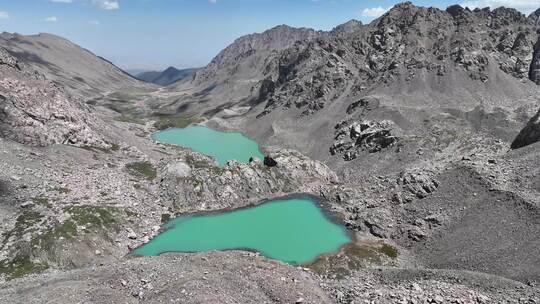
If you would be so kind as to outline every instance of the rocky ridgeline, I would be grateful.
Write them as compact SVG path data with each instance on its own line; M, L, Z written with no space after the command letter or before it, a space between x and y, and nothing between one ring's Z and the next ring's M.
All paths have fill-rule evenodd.
M261 93L257 99L266 101L266 109L261 115L267 114L277 107L295 107L303 109L305 114L314 113L339 98L368 89L377 84L409 82L418 77L430 77L443 79L461 71L467 74L475 82L497 81L493 67L518 79L529 79L536 81L537 55L533 56L533 49L538 37L534 21L515 10L507 8L470 10L457 6L451 6L445 11L434 8L417 7L408 2L397 5L376 21L366 26L355 26L345 33L321 35L314 39L300 41L270 58L270 63L263 69L267 72L261 86Z
M79 145L90 145L102 147L109 147L96 131L101 123L78 101L70 99L62 89L25 65L20 63L4 49L0 49L0 136L30 145L43 146L57 143Z

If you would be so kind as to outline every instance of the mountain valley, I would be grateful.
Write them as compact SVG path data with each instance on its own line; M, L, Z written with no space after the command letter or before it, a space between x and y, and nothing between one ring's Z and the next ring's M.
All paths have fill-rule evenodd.
M206 67L188 71L183 77L156 75L142 81L125 73L111 63L62 38L48 34L29 36L6 33L0 35L0 303L517 303L540 303L540 9L527 16L512 8L470 10L457 5L442 9L421 7L405 1L367 25L353 19L327 32L281 25L260 33L240 37L216 56ZM154 257L136 257L128 255L163 231L161 226L176 216L207 212L221 212L260 205L271 199L298 194L317 196L354 238L336 253L323 254L310 263L291 265L248 250L164 254ZM181 146L155 142L151 136L160 130L185 127L194 123L220 131L237 131L258 142L265 158L219 164L211 157Z

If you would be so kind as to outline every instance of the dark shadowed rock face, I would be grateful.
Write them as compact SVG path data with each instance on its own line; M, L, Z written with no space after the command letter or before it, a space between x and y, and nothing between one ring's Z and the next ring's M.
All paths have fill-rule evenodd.
M524 129L523 129L512 143L511 146L512 149L517 149L534 143L540 141L540 110L528 123Z
M97 125L96 120L82 104L74 100L70 100L62 90L54 84L45 79L42 75L24 66L4 49L0 49L0 136L22 143L37 146L44 146L57 143L62 143L80 145L92 145L101 147L108 146L89 125Z
M530 68L529 75L529 79L539 85L540 85L540 36L539 39L536 44L535 47L533 57Z

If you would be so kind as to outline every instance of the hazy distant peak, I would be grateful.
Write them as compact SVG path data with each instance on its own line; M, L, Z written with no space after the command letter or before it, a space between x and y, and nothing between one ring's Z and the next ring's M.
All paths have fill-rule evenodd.
M137 79L163 86L166 86L178 81L182 80L193 75L198 69L194 68L182 69L178 69L172 66L171 66L166 69L162 71L148 71L140 73L135 76Z

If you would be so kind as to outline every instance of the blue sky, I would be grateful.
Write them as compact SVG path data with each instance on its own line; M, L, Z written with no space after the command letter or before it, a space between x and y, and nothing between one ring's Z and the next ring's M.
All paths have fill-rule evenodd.
M124 68L158 69L173 65L181 68L205 65L221 50L241 35L264 30L280 24L309 27L326 30L352 19L368 22L399 1L387 0L172 0L0 0L0 28L4 31L31 34L47 32L63 36ZM417 5L445 8L456 3L472 6L511 6L527 13L540 6L540 0L418 0L413 2Z

